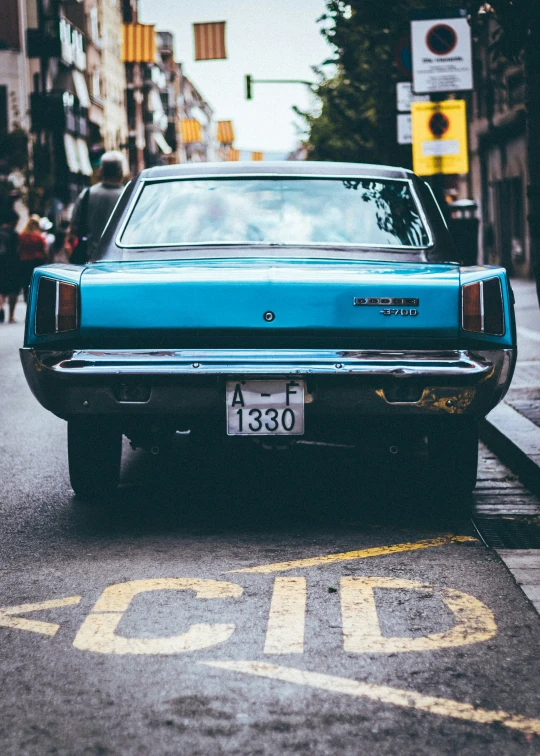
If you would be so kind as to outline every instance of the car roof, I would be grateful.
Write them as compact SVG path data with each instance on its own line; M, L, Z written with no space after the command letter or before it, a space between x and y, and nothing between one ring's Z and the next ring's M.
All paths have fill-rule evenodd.
M319 176L347 176L377 178L389 178L410 179L415 174L404 168L370 164L339 162L299 161L269 161L267 162L223 162L179 164L155 167L143 170L139 177L146 179L171 178L180 178L188 176L223 175L223 176L269 174Z

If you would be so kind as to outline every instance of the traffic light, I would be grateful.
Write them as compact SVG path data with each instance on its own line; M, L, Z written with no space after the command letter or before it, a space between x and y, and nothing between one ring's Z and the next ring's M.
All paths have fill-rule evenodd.
M252 76L250 75L246 75L245 77L246 93L246 99L251 101L252 97Z

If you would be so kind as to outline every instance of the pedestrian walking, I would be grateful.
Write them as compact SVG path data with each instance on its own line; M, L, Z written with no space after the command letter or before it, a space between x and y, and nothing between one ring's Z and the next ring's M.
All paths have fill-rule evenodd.
M40 219L40 229L45 239L47 247L49 257L52 258L52 248L54 244L55 240L55 234L50 231L53 229L53 224L48 217L45 216Z
M25 301L27 301L28 295L28 289L34 269L39 266L45 264L48 260L48 252L46 242L40 228L40 216L31 216L19 238L19 242L18 246L20 263L21 279Z
M111 214L123 190L124 170L124 158L121 152L115 151L105 152L102 157L100 167L102 181L90 188L85 189L78 197L73 210L71 222L71 233L78 237L79 241L72 254L71 262L77 264L83 264L95 257L99 241Z
M9 306L9 323L15 323L15 308L21 285L21 274L18 250L18 235L15 229L20 217L15 211L11 210L6 212L0 221L0 323L4 323L5 317L4 306L6 299Z

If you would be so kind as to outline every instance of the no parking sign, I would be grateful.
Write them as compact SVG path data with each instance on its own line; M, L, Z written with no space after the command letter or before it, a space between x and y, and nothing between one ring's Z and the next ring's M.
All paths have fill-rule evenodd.
M471 32L464 10L452 11L453 17L441 18L441 13L435 18L424 18L411 21L413 77L413 90L417 93L447 92L471 90L473 86Z
M464 100L449 100L441 102L412 102L412 113L413 163L414 170L418 175L449 174L463 174L468 172L468 157L466 115L466 105Z

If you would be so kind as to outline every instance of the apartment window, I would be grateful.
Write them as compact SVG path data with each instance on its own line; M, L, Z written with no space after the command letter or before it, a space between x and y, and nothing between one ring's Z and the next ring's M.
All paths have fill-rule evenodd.
M97 7L95 7L90 9L89 14L89 18L90 32L91 38L95 41L99 41L99 30L98 11Z
M92 96L95 98L101 98L101 85L100 74L98 69L94 69L91 80L92 82Z
M8 91L6 86L0 86L0 137L5 136L8 132Z

